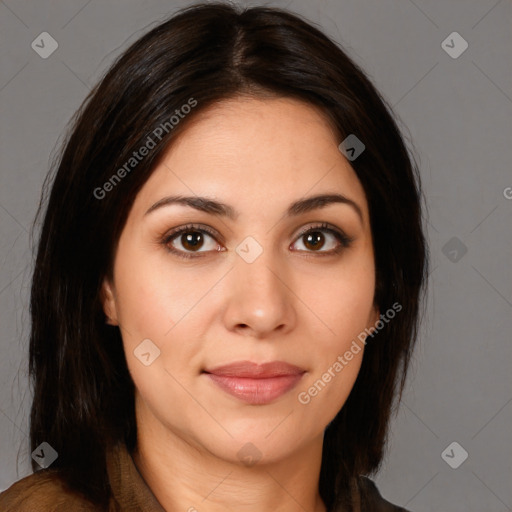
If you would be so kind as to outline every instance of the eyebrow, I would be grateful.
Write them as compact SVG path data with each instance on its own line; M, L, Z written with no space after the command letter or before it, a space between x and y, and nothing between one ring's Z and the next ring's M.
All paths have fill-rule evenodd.
M156 202L143 214L146 215L158 209L175 204L187 206L206 213L235 220L240 214L231 206L207 197L193 196L184 196L177 195L165 197ZM338 203L346 204L352 207L356 212L363 224L363 217L362 210L356 202L349 198L341 194L321 194L297 200L288 207L284 217L291 217L300 215L316 209L323 208L331 204Z

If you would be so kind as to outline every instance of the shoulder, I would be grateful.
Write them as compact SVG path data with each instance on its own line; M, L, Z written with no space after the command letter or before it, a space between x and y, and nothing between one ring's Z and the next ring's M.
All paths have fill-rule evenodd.
M64 484L55 472L39 471L16 482L0 494L0 511L5 512L97 512L97 507L83 497L67 490Z
M358 485L360 490L361 502L361 512L371 511L374 512L410 512L407 510L399 506L395 505L384 499L373 481L366 477L361 476L358 481Z

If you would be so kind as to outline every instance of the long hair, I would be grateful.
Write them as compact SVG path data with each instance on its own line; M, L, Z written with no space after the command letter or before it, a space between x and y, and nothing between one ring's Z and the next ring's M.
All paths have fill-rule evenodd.
M46 440L59 454L52 466L71 489L104 507L110 496L106 467L106 451L112 442L124 441L130 450L136 445L134 385L128 371L119 328L106 324L100 296L103 277L111 277L115 248L133 201L172 141L200 111L217 102L244 94L256 97L292 97L319 107L336 131L340 142L353 133L367 146L364 152L351 164L363 187L368 201L376 269L375 303L383 313L395 303L402 305L399 315L371 338L365 350L361 369L348 400L325 430L319 489L327 508L342 500L351 477L375 473L383 458L394 398L402 393L420 320L421 291L425 291L428 257L422 222L421 187L418 166L408 150L391 109L365 74L334 41L297 15L277 8L259 7L240 9L224 3L203 3L183 9L145 34L118 57L77 111L46 181L36 221L44 210L31 289L30 376L34 394L30 418L31 450ZM155 145L143 159L126 166L137 150L148 143L148 136Z

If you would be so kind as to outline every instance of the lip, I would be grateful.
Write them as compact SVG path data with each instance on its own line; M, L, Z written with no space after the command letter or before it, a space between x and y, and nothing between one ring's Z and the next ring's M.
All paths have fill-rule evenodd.
M259 364L248 361L239 361L230 364L204 370L206 375L225 392L247 403L254 405L261 405L269 403L286 393L296 386L306 370L282 361Z

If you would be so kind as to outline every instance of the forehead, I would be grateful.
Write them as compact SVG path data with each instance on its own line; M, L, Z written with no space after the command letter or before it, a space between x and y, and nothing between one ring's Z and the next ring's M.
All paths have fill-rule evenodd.
M318 107L292 98L258 98L242 96L220 101L199 112L188 124L183 132L174 140L169 153L178 153L181 145L208 147L209 153L227 157L231 159L236 156L260 155L266 158L272 157L273 161L290 163L289 158L292 155L303 160L321 158L326 146L337 145L337 136L329 119ZM219 145L218 151L213 147Z
M341 193L358 202L363 212L367 209L364 191L353 169L338 148L338 137L327 117L319 108L295 99L287 98L260 99L241 97L220 102L196 114L172 142L165 154L140 192L136 202L144 206L167 193L193 194L220 198L228 204L245 205L261 206L262 200L268 208L273 203L287 205L299 197L316 193Z

